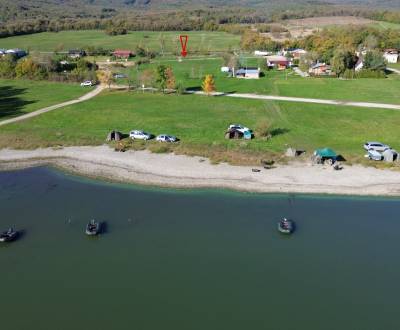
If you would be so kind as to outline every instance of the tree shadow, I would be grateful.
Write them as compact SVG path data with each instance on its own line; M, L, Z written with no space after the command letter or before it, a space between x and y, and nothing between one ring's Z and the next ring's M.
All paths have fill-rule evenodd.
M271 132L270 131L272 137L279 136L277 135L282 135L289 132L290 130L286 128L274 128L276 129L272 129Z
M24 100L19 96L26 92L27 88L16 88L12 86L0 86L0 119L10 117L15 117L25 113L24 108L26 105L38 102L33 100Z

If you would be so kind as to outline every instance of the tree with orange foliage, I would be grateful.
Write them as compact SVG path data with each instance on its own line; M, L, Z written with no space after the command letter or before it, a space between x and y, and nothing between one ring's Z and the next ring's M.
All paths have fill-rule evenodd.
M208 95L212 94L211 93L216 91L215 82L213 77L214 76L209 74L207 75L206 75L204 80L202 84L202 88L204 92Z

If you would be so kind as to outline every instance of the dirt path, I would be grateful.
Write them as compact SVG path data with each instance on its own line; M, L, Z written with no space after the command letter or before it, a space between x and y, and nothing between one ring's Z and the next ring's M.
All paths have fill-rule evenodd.
M263 100L271 100L291 102L322 104L332 105L345 106L361 107L368 108L378 108L396 110L400 110L400 105L381 103L359 102L347 101L333 100L317 99L309 98L291 97L279 96L267 95L263 95L244 93L236 93L232 94L226 93L217 93L219 92L211 94L214 96L222 96L231 97L252 99ZM205 95L205 93L200 91L192 92L192 94L201 95Z
M0 121L0 126L1 126L21 121L30 118L37 116L41 114L61 108L70 105L82 102L90 99L94 97L100 93L106 87L102 85L99 85L93 90L77 99L72 100L61 103L44 108L13 118L2 121Z

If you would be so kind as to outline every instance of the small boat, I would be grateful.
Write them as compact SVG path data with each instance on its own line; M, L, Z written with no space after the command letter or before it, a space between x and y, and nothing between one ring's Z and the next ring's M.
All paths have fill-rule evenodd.
M294 222L285 218L283 218L278 224L278 228L279 232L286 234L290 234L293 233L294 229Z
M99 234L100 232L100 223L94 220L92 220L87 224L86 229L86 231L85 231L88 236L94 236Z
M12 228L10 228L7 230L0 234L0 242L9 242L15 240L18 234L19 233Z

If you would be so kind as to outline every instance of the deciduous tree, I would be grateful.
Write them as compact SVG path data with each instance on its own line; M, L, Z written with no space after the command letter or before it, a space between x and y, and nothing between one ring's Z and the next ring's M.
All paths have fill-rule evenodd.
M202 84L202 88L204 92L208 95L209 95L216 90L215 83L214 79L212 75L208 74L209 75L206 75L204 80Z

